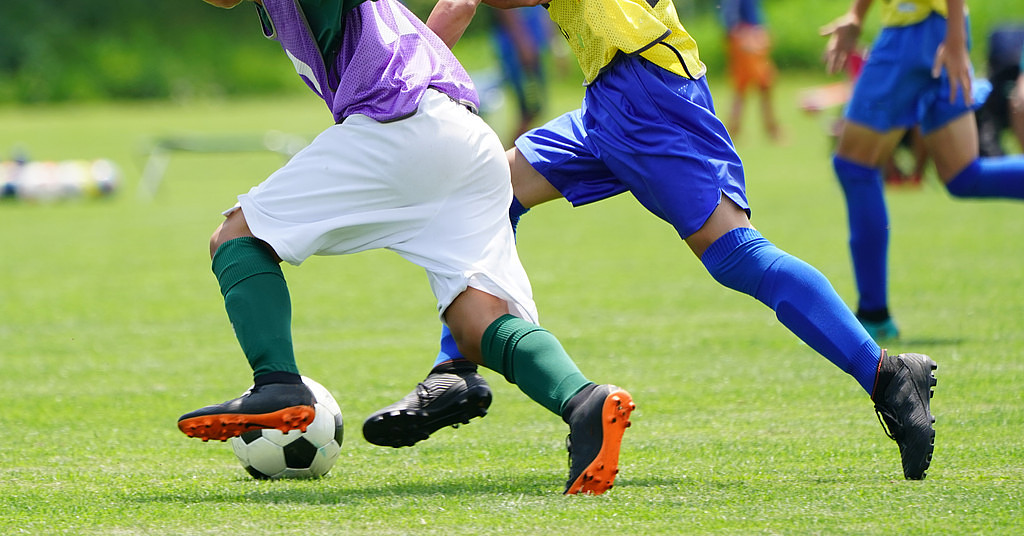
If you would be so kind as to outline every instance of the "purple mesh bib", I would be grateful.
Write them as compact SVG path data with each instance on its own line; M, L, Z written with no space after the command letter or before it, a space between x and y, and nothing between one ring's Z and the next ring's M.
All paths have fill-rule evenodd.
M267 36L278 41L306 84L325 101L338 123L351 114L363 114L381 122L403 118L414 113L423 94L429 88L439 90L455 100L477 110L479 102L475 89L467 73L445 44L413 14L396 0L367 0L344 15L342 45L333 63L326 65L296 0L262 0L272 25L263 29Z

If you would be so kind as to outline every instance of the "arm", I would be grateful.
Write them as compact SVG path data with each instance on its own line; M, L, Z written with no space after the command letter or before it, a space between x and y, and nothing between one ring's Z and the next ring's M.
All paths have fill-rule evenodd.
M946 0L947 8L947 28L944 42L937 49L931 75L937 79L944 67L947 72L950 84L950 102L955 101L959 88L963 90L965 102L969 105L973 104L971 65L967 45L964 0Z
M844 68L851 52L855 50L863 25L863 21L873 0L854 0L848 12L834 20L820 29L820 35L829 37L824 56L828 74L834 74Z
M481 0L439 0L428 17L426 24L451 49L462 36L472 19ZM486 4L499 9L533 6L547 3L551 0L483 0ZM214 0L230 2L236 0Z
M439 0L431 12L426 22L427 27L440 37L449 48L453 48L465 31L472 19L481 0Z

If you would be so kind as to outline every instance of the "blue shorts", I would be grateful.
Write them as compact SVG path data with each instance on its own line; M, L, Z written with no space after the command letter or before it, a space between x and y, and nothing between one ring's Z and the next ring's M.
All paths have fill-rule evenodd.
M948 74L944 69L939 78L933 78L931 72L937 48L944 39L946 31L946 18L934 13L922 22L909 26L884 28L874 43L844 114L847 119L867 126L880 132L909 128L919 124L924 134L932 132L983 103L992 86L979 80L974 81L975 107L967 106L961 90L953 103L949 103L950 91Z
M622 55L587 88L581 108L563 115L517 139L516 145L533 167L576 207L629 191L649 211L674 226L681 237L685 238L700 229L724 195L749 213L741 161L723 124L716 116L706 79L693 80L675 75L642 58Z

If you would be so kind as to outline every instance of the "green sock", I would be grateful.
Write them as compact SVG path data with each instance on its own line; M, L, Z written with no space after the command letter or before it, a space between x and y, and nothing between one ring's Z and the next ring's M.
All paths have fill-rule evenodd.
M214 254L212 267L220 285L229 318L240 345L253 370L254 377L273 372L299 373L295 361L291 336L291 304L287 285L280 267L267 247L257 239L250 237L241 237L224 242Z
M555 336L543 328L511 315L504 315L492 323L484 333L481 346L485 367L503 374L509 382L515 384L529 397L559 416L570 399L591 382L585 378Z

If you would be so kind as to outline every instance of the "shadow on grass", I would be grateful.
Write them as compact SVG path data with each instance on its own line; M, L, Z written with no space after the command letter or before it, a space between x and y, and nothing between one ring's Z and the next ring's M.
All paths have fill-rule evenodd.
M482 475L464 478L443 477L438 482L384 483L368 486L346 485L343 475L318 480L302 481L270 481L238 480L227 486L221 479L211 479L209 484L193 485L188 489L154 489L133 492L127 500L142 503L232 503L337 505L355 505L410 498L449 496L493 496L500 495L546 497L562 494L561 480L543 474L493 477Z
M921 346L955 346L964 344L967 339L959 338L912 338L904 339L902 338L891 342L887 341L881 345L885 348L886 344L892 346L897 344L902 348L909 348Z

